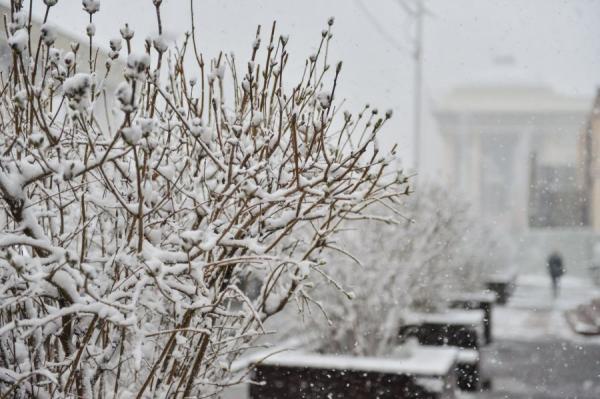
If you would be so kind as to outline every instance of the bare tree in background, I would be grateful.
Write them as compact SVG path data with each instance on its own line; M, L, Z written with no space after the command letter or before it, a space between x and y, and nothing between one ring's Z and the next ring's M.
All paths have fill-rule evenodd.
M290 329L294 335L303 330L319 332L313 337L319 350L331 353L345 353L361 356L387 356L399 346L398 334L408 311L442 311L448 307L448 298L457 293L478 291L484 288L485 274L496 268L506 267L506 259L499 252L509 253L500 234L478 218L462 198L438 186L423 184L400 209L401 213L385 207L376 207L370 220L357 226L351 222L344 223L345 231L337 237L337 245L353 249L354 262L346 258L333 258L327 263L328 279L307 292L314 300L306 306L318 303L319 309L313 306L315 317L297 321ZM330 289L331 281L343 288L342 294ZM285 320L290 325L293 321Z

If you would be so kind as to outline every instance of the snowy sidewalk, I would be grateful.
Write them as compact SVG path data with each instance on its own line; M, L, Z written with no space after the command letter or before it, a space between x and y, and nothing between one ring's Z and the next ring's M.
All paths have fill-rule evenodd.
M494 343L485 350L483 370L492 380L492 390L472 396L481 399L600 399L600 337L592 337L582 336L572 331L563 315L565 311L600 295L600 290L587 281L571 277L564 277L559 298L552 298L549 278L545 276L519 276L516 289L506 306L496 306L493 311L493 329Z
M564 311L575 308L579 304L586 303L595 297L600 297L600 290L588 281L578 278L566 276L561 283L560 297L553 299L551 290L549 277L543 276L518 276L516 290L506 306L498 306L494 308L493 323L493 333L494 339L504 339L530 341L558 338L568 340L573 342L600 343L600 337L585 337L573 332L569 326L564 316Z
M532 310L542 310L546 309L550 310L559 309L566 310L588 301L594 297L600 295L600 289L592 284L590 280L577 277L566 276L561 279L560 284L560 296L556 299L552 298L551 283L549 276L527 275L522 275L517 278L516 289L508 304L509 308L520 308Z

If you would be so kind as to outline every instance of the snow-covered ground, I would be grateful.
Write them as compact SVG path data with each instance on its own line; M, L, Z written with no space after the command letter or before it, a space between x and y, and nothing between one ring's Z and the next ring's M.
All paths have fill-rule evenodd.
M483 357L485 373L492 378L492 390L474 394L460 392L458 397L462 399L563 399L567 398L592 399L600 397L600 337L586 337L574 333L566 322L563 312L600 295L600 290L588 280L566 275L561 283L561 291L558 298L553 299L549 280L546 276L524 275L518 277L516 290L506 306L496 306L493 311L493 331L494 343L486 349ZM246 397L248 386L239 386L226 392L224 399L238 399Z
M566 276L562 279L560 293L556 300L552 296L550 280L548 276L526 275L518 277L516 290L506 307L495 307L493 311L493 334L495 339L502 339L534 341L559 338L575 342L596 343L600 344L600 337L586 337L574 333L569 326L564 316L564 311L575 307L580 304L588 302L593 298L600 296L600 289L594 286L591 281L576 277Z
M470 396L479 399L596 399L600 397L600 337L581 336L571 330L564 316L565 311L600 295L600 290L585 279L567 276L563 279L560 295L555 300L552 296L549 277L543 276L519 276L515 293L506 306L494 308L493 325L494 343L486 349L483 357L485 374L492 378L493 390Z

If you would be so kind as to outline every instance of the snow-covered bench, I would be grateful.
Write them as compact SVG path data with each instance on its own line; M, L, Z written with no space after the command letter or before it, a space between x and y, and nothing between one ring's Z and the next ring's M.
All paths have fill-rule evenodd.
M484 330L484 319L485 315L482 310L468 310L450 309L443 312L435 313L418 313L412 312L405 315L404 320L405 324L400 328L400 336L404 338L411 337L417 338L420 344L436 346L455 347L460 349L455 370L459 387L463 390L475 391L482 387L482 379L480 367L480 348L483 342Z
M474 391L482 388L482 377L480 355L480 351L472 349L460 349L458 355L457 359L456 372L457 384L460 389L466 391Z
M327 355L295 351L278 353L263 360L254 367L253 380L260 383L249 385L249 398L254 399L306 399L339 399L343 398L364 399L378 398L383 399L417 398L422 399L451 399L455 397L455 371L459 350L452 348L417 347L411 348L407 356L400 358L390 357L382 358Z
M484 332L483 336L485 345L492 342L492 312L494 304L497 299L497 295L495 292L488 290L481 290L483 291L460 293L455 293L450 298L450 307L469 310L482 310L484 314L483 322Z
M490 276L486 280L486 287L497 294L497 303L502 305L506 304L508 300L513 293L516 286L517 273L514 269L503 273L496 273Z
M416 337L421 344L437 346L441 345L452 346L469 349L477 349L481 346L484 333L484 319L485 315L483 311L479 310L448 309L442 312L436 312L430 313L422 312L414 312L406 313L404 317L404 324L401 328L400 335L402 336L407 335Z

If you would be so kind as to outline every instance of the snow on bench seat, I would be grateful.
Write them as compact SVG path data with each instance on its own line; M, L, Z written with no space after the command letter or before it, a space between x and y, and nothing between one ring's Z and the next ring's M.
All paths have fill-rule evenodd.
M437 324L460 325L477 326L483 324L484 312L480 310L449 309L442 312L434 312L430 313L422 312L411 312L406 314L404 319L406 324L421 324L426 323Z
M405 357L357 357L342 355L319 354L300 351L291 351L274 354L254 366L251 379L255 382L249 386L249 398L254 399L301 399L312 398L317 399L336 398L370 399L374 398L387 399L454 399L458 350L454 348L426 347L417 346L411 349Z
M485 302L494 303L497 299L497 295L495 292L488 290L480 290L482 291L470 292L453 293L450 298L451 301L478 302Z
M446 374L453 368L458 356L459 351L455 348L423 347L417 347L412 350L410 357L402 358L358 357L343 355L326 355L293 351L278 353L263 360L260 364L265 365L301 368L316 368L338 370L348 370L419 376L441 376Z
M470 349L460 349L458 352L457 358L457 362L460 363L471 364L475 364L479 363L480 357L479 352L478 350Z

